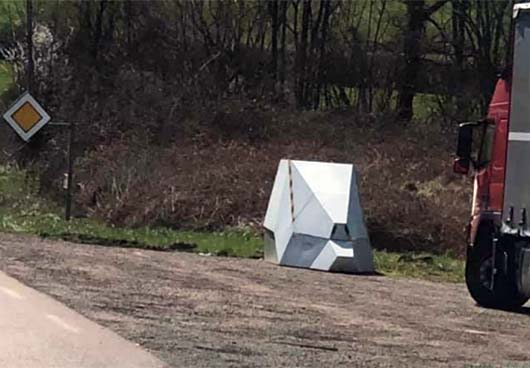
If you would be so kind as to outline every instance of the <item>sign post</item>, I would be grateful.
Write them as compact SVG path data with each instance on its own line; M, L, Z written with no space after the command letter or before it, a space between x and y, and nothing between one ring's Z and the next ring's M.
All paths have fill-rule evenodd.
M68 127L69 129L68 143L67 152L67 184L65 202L65 220L69 221L71 217L72 197L73 171L74 156L73 153L73 145L75 130L75 123L71 122Z
M32 97L34 74L33 43L33 0L26 0L27 32L26 31L27 49L28 57L27 62L26 73L27 91L20 96L3 115L4 118L16 133L27 143L44 125L68 127L69 131L67 146L67 173L65 193L65 218L67 222L71 219L71 213L73 192L73 172L74 162L73 147L75 128L75 123L68 123L50 122L50 117L41 105Z
M28 55L26 75L27 81L27 91L31 93L33 92L34 67L33 50L33 4L32 0L26 0L27 31L26 33L27 43L27 49Z
M75 123L50 122L50 117L41 105L31 96L29 92L25 92L16 100L3 116L4 118L17 134L27 143L44 125L68 127L67 158L67 173L65 193L65 218L68 222L71 217L73 190L74 146Z

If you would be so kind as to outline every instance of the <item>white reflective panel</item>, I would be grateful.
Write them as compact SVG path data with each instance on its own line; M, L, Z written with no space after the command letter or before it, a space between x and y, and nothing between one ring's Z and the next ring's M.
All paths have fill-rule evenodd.
M290 205L285 203L284 196L285 192L289 193L288 182L288 160L281 160L278 167L269 202L264 222L264 227L274 232L277 223L279 214L282 209L279 207Z
M328 242L324 248L312 264L310 268L313 269L325 271L329 271L336 259L335 253L330 241Z
M294 166L291 161L291 174L292 186L294 205L294 217L296 218L306 207L310 201L314 199L314 193L298 171L295 165Z
M281 259L293 232L293 226L291 208L291 197L288 178L287 177L283 184L283 189L280 200L280 205L279 205L274 229L270 229L275 233L276 243L276 253L279 261Z
M359 265L354 256L354 249L351 242L338 241L328 241L325 247L314 261L310 268L327 271L344 272L354 273L367 272L363 270L373 271L373 264L370 260L364 264Z
M352 248L350 243L342 241L330 241L329 243L334 252L337 257L350 257L350 258L354 257L354 249Z
M348 195L342 193L336 194L332 193L328 193L316 192L315 195L318 199L321 205L326 212L330 218L334 223L346 223L348 218Z
M352 165L344 164L317 162L303 161L290 161L304 178L312 190L316 192L332 193L337 194L342 193L347 194L349 190L352 171Z
M352 169L352 165L316 162L296 161L292 161L292 164L305 181L328 214L333 221L345 223L347 219L348 206L344 205L348 202L349 197Z
M279 166L265 219L266 235L266 259L282 265L331 271L355 273L373 271L373 256L365 226L357 188L356 176L352 165L282 160ZM291 207L291 199L294 203Z
M276 230L283 226L292 222L291 203L291 196L288 181L285 181L282 190L280 198L280 203L277 210L274 223L274 227L269 230Z
M287 246L293 235L293 228L292 223L288 223L281 226L279 226L278 230L274 231L275 238L277 262L281 260L283 256Z
M334 224L330 217L327 213L318 199L313 195L301 212L296 217L294 221L294 232L301 234L305 234L317 237L326 238L330 237Z
M294 233L291 238L287 246L283 255L280 259L280 264L284 265L297 267L310 268L314 261L319 255L328 242L326 238L321 238L303 234Z

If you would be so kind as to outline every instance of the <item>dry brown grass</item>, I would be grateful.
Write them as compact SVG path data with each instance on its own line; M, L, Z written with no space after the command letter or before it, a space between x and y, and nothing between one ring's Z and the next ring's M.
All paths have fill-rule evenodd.
M412 129L400 131L364 129L361 124L352 124L351 115L316 113L299 114L267 115L268 129L257 137L251 131L247 136L238 124L235 135L225 129L223 134L211 129L202 131L188 138L181 138L166 148L155 148L146 142L117 140L96 148L81 161L78 177L80 203L88 213L116 224L132 226L148 225L162 225L178 228L217 229L229 226L250 226L259 229L266 208L278 161L283 158L345 162L353 163L359 172L361 195L373 243L379 248L394 250L422 250L441 251L452 250L462 255L464 242L463 230L468 215L470 184L467 180L455 176L450 172L451 153L440 132L418 134ZM231 119L230 114L224 114L222 119ZM247 126L249 122L238 116L240 120Z

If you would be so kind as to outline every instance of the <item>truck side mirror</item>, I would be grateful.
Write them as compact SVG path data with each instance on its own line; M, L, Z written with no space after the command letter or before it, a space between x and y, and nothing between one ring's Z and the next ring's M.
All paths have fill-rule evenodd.
M472 123L463 123L459 125L458 134L457 152L456 153L457 157L454 162L453 167L453 172L460 174L467 174L471 165L472 158L471 157L472 152L473 130L478 124L474 122Z

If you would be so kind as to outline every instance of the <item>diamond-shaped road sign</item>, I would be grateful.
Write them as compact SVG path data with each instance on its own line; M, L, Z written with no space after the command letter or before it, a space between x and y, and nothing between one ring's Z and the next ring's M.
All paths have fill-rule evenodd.
M26 142L45 125L50 121L50 117L38 102L27 92L26 92L19 97L19 98L8 110L3 116L4 118L20 137Z

